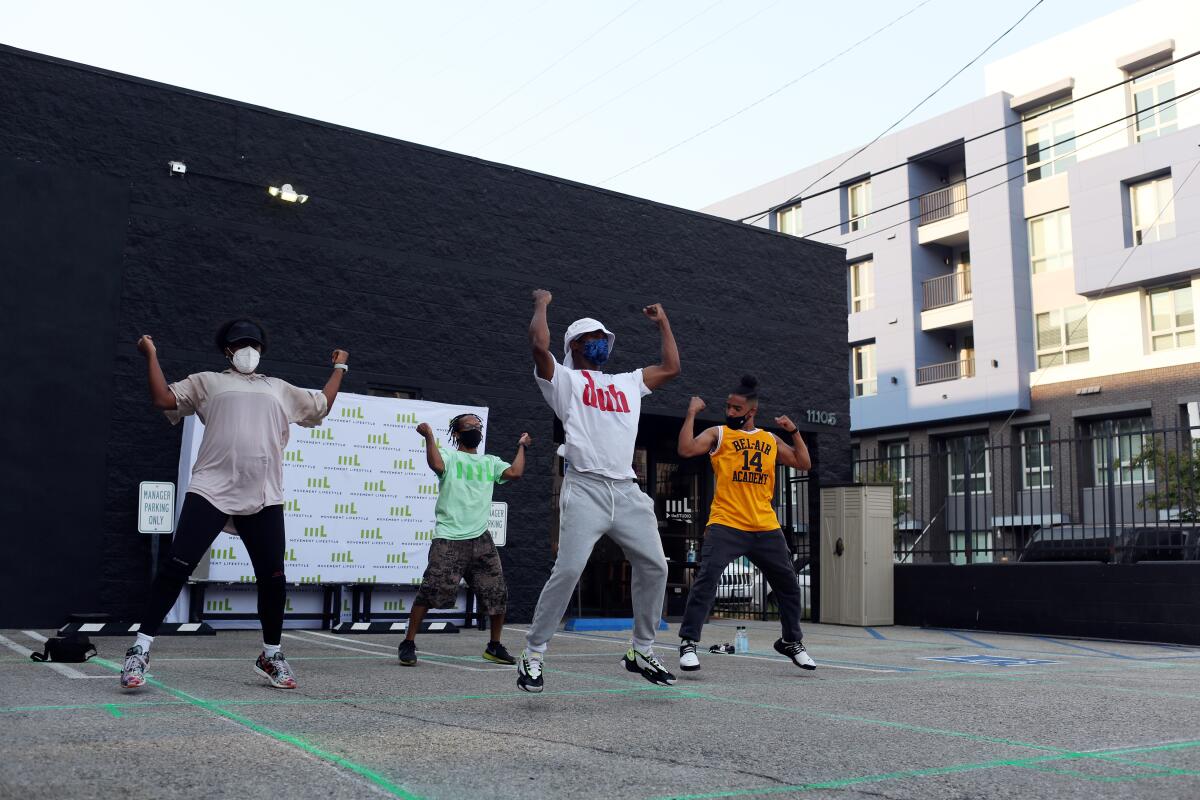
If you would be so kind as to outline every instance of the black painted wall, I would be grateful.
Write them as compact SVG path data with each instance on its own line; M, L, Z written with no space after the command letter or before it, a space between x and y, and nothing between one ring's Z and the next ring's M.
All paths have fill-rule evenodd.
M897 565L895 569L895 624L1068 636L1164 642L1200 645L1200 588L1194 562L1140 563L1136 564L1056 563L945 565Z
M140 333L154 334L168 379L224 365L210 343L216 324L243 314L261 319L273 340L262 369L300 385L321 386L333 347L351 351L346 391L363 393L378 384L420 388L426 400L485 404L491 408L490 445L503 452L527 428L538 440L526 478L503 493L510 506L509 543L502 553L512 592L510 618L526 620L552 564L548 545L553 417L534 386L526 336L532 287L552 290L551 337L558 343L567 324L578 316L597 316L618 334L613 367L626 370L658 360L657 330L639 314L642 304L663 301L680 343L684 375L646 400L645 412L681 417L691 393L718 401L737 374L753 371L765 384L764 416L810 408L837 412L843 427L813 429L822 458L817 477L841 481L849 477L845 267L842 250L529 172L0 47L0 159L46 170L68 169L122 184L128 192L120 267L120 303L107 320L88 316L70 328L78 343L93 342L112 355L100 364L111 398L84 411L97 417L88 446L102 439L108 464L89 466L88 487L103 487L103 512L92 521L98 582L89 609L131 616L144 596L150 544L136 533L136 487L140 480L174 480L180 437L147 402L144 363L133 346ZM103 302L83 276L104 258L100 252L57 291L24 298L32 310L69 324L67 309L82 302ZM15 435L28 445L58 421L50 409L31 404ZM0 626L59 623L48 607L34 603L1 612ZM265 187L286 182L312 197L303 207L270 199ZM75 364L33 358L27 368L46 381ZM52 572L56 564L37 559L25 569L35 576ZM187 178L169 177L167 160L186 161ZM35 521L19 509L6 523L27 530ZM65 225L61 235L72 243L80 233ZM42 533L59 536L62 530L42 521ZM5 276L19 267L5 258Z

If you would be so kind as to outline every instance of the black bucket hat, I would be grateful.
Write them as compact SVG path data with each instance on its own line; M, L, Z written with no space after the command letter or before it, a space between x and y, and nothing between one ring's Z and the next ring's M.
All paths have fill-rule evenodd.
M219 350L223 353L227 347L234 343L248 341L258 344L264 353L267 349L266 333L256 322L246 319L236 319L225 323L219 329L216 336L216 343Z

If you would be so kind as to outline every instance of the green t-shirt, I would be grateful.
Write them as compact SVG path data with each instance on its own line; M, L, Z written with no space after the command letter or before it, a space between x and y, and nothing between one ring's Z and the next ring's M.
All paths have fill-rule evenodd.
M438 445L445 468L439 479L440 485L435 511L436 519L435 538L463 540L476 538L486 532L494 484L507 482L500 477L510 464L493 455L468 453Z

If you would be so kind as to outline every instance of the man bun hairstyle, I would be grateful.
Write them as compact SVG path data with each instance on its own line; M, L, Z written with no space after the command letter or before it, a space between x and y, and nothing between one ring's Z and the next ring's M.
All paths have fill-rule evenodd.
M758 381L756 377L745 373L740 379L738 386L729 393L745 397L748 400L757 400L758 396Z

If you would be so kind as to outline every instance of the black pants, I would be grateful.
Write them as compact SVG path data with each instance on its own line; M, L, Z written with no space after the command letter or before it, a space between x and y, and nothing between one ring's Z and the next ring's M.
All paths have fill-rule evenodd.
M159 571L153 584L139 630L149 636L154 636L187 580L225 525L228 516L203 498L193 493L187 493L165 567ZM236 528L253 565L258 591L258 609L265 644L280 643L286 596L286 580L284 571L285 531L282 505L266 506L256 514L235 516Z
M759 569L772 590L778 606L782 625L782 638L786 641L800 641L803 636L800 623L802 613L800 592L790 553L781 530L748 532L721 525L709 525L705 530L699 573L689 592L679 634L681 639L700 641L700 634L715 601L719 582L726 567L735 559L745 556Z

